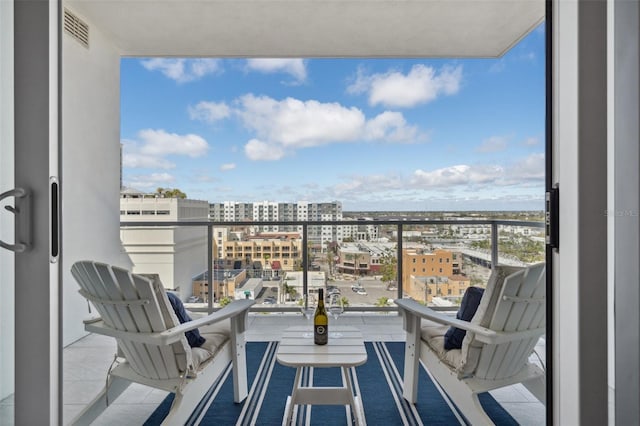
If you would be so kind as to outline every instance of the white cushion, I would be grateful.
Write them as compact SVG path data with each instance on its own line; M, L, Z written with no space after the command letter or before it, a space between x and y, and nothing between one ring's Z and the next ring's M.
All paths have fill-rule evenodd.
M202 346L191 349L193 362L195 371L198 371L205 367L208 361L212 360L222 347L230 338L230 320L228 319L223 321L202 327L200 327L200 333L206 340Z
M458 369L461 362L461 349L444 350L444 335L450 327L438 323L423 319L421 325L421 338L428 346L432 351L436 353L439 358L454 370Z

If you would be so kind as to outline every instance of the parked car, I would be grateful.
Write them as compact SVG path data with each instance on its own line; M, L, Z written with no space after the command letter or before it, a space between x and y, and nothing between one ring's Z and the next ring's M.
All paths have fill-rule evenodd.
M363 289L365 288L362 288L358 289L356 293L359 295L365 295L369 294Z
M262 303L265 304L276 304L277 302L275 297L270 296L265 298L264 298Z
M189 303L202 303L203 301L203 299L197 296L189 296L186 302Z
M355 284L351 286L352 291L356 292L360 291L364 291L364 289L360 284L356 285Z

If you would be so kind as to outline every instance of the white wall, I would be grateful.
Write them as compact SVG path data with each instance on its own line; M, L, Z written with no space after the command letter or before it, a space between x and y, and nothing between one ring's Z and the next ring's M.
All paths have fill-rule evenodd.
M115 49L90 21L86 21L90 27L90 49L86 48L66 34L62 34L62 175L61 179L62 197L62 241L63 346L71 343L84 335L82 320L88 315L86 301L77 293L78 287L69 270L75 261L89 259L130 268L130 262L121 247L119 236L120 147L120 100L119 96L120 60L119 52Z
M607 351L607 216L607 157L606 2L589 1L567 2L559 1L554 3L553 114L553 145L554 181L560 184L560 246L553 259L553 379L554 393L553 404L554 424L564 425L591 424L608 424Z
M175 240L175 253L174 286L179 288L180 297L184 300L188 297L192 295L193 288L192 283L192 278L201 273L207 269L207 229L202 227L176 229Z
M14 161L13 100L13 1L0 1L0 67L0 193L10 189L14 187ZM0 397L0 401L14 392L14 371L15 367L14 346L14 253L0 248ZM0 214L0 238L6 242L14 242L14 223L12 215L4 209L4 205L13 205L13 199L9 199L9 204L3 202Z

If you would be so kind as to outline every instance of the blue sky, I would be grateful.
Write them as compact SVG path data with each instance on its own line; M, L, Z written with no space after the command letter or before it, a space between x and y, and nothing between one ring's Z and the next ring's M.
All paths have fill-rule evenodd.
M226 59L126 58L121 61L121 141L123 145L123 179L126 186L153 193L157 187L179 188L191 198L212 202L231 201L342 201L344 210L542 210L544 194L544 115L545 94L544 30L541 25L500 59Z

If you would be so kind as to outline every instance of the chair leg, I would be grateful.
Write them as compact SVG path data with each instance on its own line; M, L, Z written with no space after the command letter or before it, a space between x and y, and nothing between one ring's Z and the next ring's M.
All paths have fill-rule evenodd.
M163 421L161 426L181 426L185 424L194 411L213 382L213 378L207 380L200 377L199 380L194 381L185 386L184 390L176 392L174 399L169 412Z
M486 425L495 425L485 412L478 398L478 394L474 393L466 392L464 393L458 393L453 397L451 398L470 424L475 426Z
M243 401L248 396L248 389L246 355L246 344L244 332L236 334L232 333L231 338L232 364L232 368L234 391L234 402L239 403Z
M408 402L413 403L417 402L418 378L420 354L420 325L421 319L417 316L405 313L404 322L404 327L406 334L404 368L403 387L403 396Z
M546 404L546 384L545 377L541 376L534 379L522 382L522 385L530 391L538 400L544 404Z
M107 402L112 403L131 383L130 381L113 375L108 389L105 387L94 399L76 418L72 423L75 426L90 425L107 407Z

